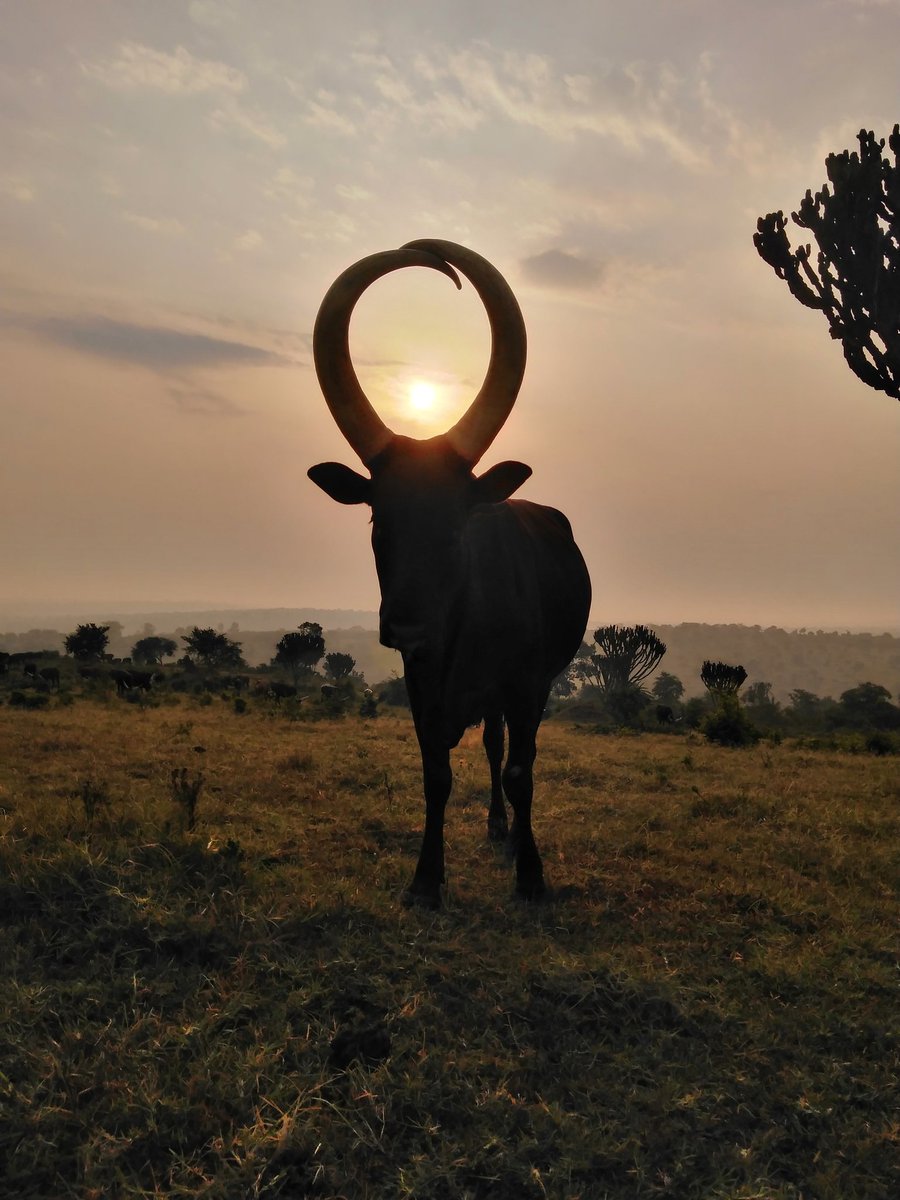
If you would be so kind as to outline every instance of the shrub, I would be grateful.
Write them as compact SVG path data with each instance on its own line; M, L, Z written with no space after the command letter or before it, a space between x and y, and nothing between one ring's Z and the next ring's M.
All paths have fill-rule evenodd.
M49 696L45 693L27 693L20 691L13 691L9 698L9 702L10 706L23 708L31 710L40 709L46 707L49 702Z
M393 676L379 683L374 689L378 699L386 705L409 708L409 701L404 677Z
M96 816L109 814L110 798L108 785L104 782L87 778L80 784L75 793L81 801L85 818L88 825L92 825Z
M720 745L730 747L741 747L756 744L762 736L760 732L748 719L735 694L722 694L715 711L705 718L701 725L702 731L708 740Z
M183 817L188 831L193 831L195 826L198 798L204 782L204 776L200 771L191 780L186 767L171 769L170 788L173 801Z
M869 753L879 756L893 755L900 752L900 739L884 731L873 732L866 740L865 747Z

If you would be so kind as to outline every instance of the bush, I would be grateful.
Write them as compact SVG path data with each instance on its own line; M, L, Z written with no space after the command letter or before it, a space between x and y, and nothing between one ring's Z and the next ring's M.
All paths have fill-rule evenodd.
M879 756L894 755L900 753L900 738L883 731L873 732L866 740L865 747L869 753Z
M409 708L409 700L404 678L394 676L377 684L374 690L380 702L392 706Z
M720 745L730 747L742 747L756 744L763 735L748 719L735 694L723 694L715 710L701 724L702 731L708 740Z
M47 706L49 702L49 696L45 693L27 693L20 691L13 691L9 698L9 702L10 706L23 708L31 710L41 709Z

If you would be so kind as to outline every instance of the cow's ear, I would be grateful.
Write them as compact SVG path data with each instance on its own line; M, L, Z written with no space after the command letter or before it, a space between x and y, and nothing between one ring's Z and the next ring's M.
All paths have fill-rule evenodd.
M370 491L371 481L343 464L331 462L327 462L310 467L307 473L310 479L333 499L343 504L352 505L370 502Z
M505 500L517 490L532 475L532 469L524 463L513 461L506 461L495 465L475 480L475 503L496 503Z

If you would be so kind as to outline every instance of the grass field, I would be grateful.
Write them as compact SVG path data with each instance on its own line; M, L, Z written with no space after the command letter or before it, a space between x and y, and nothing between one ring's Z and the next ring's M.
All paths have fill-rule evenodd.
M449 812L447 901L439 914L403 909L398 900L413 871L423 817L417 745L408 716L302 722L277 711L183 698L158 707L89 700L36 712L0 707L0 1195L30 1197L330 1197L428 1200L671 1197L675 1200L883 1200L900 1194L900 1066L898 1062L898 846L900 790L896 760L770 745L735 752L707 745L697 736L602 737L551 721L541 730L534 815L552 899L530 907L513 900L510 867L484 839L486 774L477 730L453 754L457 780Z

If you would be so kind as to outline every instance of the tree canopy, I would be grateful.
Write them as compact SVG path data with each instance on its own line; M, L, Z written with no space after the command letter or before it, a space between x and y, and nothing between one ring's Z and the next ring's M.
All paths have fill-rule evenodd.
M900 729L900 708L891 703L891 693L885 687L869 682L864 682L842 693L839 702L841 721L863 728L882 729Z
M588 647L583 645L575 661L575 674L598 687L612 716L623 724L631 724L648 699L640 684L658 665L666 651L666 646L653 631L644 626L623 627L612 625L598 628L593 636L599 652L593 654Z
M79 624L73 633L67 635L64 641L66 652L79 660L93 660L102 658L109 641L109 625L98 625L93 623Z
M732 695L736 694L747 678L747 673L742 665L733 666L725 663L707 660L703 662L700 674L701 680L709 692L719 696Z
M173 656L177 650L177 643L172 639L160 636L144 636L133 645L131 656L136 663L160 664L163 658Z
M332 652L325 655L325 674L331 681L338 682L347 678L356 667L356 661L351 654L340 652Z
M312 671L325 653L325 644L320 624L313 622L304 622L297 629L284 635L277 644L273 663L288 668L295 676L304 671Z
M239 668L246 665L242 656L240 643L231 640L226 635L211 628L201 629L195 626L190 634L182 637L188 656L211 668Z
M637 685L656 668L666 651L666 646L656 634L643 625L624 627L610 625L596 630L593 638L602 653L591 656L601 680L601 687L609 691L621 691L632 685Z
M663 671L655 680L652 689L652 696L662 704L673 706L681 699L685 691L684 684L675 674Z
M859 131L860 153L845 151L827 156L825 166L829 181L814 197L809 189L792 219L796 225L811 232L819 246L815 268L810 261L810 244L791 249L782 210L759 218L753 240L759 254L787 284L793 296L803 305L824 312L832 337L842 343L845 360L858 377L872 387L900 400L900 125L895 125L888 143L894 159L882 154L885 143L868 130Z

